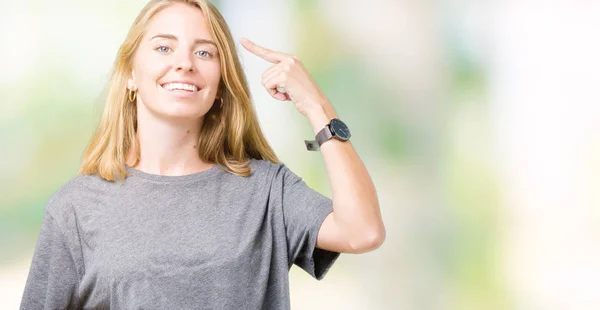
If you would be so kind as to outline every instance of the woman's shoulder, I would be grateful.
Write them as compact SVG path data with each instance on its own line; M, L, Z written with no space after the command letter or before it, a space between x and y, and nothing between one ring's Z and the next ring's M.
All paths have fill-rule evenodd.
M273 177L282 171L282 170L287 169L286 165L282 162L273 162L268 160L262 159L256 159L252 158L250 164L251 169L253 174L269 176Z
M266 181L270 183L276 182L277 183L282 182L286 183L291 182L293 183L297 181L302 178L291 169L289 167L286 163L280 161L278 162L272 162L267 160L257 159L252 159L251 166L252 171L250 175L257 175Z
M251 158L250 161L250 166L252 169L261 170L265 170L272 169L273 167L278 165L278 163L274 163L268 160L262 159Z
M73 202L89 193L94 191L101 187L111 186L110 182L103 179L97 175L76 175L59 186L50 196L46 203L45 210L47 212L54 217L60 217L66 213L72 212L72 206Z

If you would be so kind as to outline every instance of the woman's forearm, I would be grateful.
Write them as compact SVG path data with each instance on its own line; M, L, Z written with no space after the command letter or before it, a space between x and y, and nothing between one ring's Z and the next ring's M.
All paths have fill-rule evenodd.
M376 191L372 180L365 166L350 141L343 142L333 138L320 145L320 150L323 156L331 188L335 222L348 234L351 243L363 248L377 248L385 238L385 230L381 215ZM322 102L323 109L318 109L307 114L315 135L334 118L338 117L330 103L326 100Z

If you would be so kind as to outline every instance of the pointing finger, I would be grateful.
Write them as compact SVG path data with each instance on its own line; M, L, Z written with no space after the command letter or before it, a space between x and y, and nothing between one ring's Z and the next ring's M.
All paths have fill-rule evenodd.
M261 58L273 63L278 63L286 59L287 55L283 53L277 52L261 46L243 37L240 41L242 44L247 50Z

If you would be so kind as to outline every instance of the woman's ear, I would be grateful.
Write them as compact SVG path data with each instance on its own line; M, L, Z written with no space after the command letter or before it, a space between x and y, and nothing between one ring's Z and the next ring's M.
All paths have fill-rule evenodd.
M137 89L137 87L135 85L134 78L135 80L134 73L132 70L132 77L128 79L128 84L127 88L132 91L136 91Z

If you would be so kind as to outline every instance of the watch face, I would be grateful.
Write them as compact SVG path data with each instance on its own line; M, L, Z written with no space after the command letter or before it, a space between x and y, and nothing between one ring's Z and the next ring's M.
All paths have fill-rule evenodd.
M330 127L331 130L333 135L338 138L345 141L349 139L351 135L350 132L349 128L340 120L335 118L331 120Z

